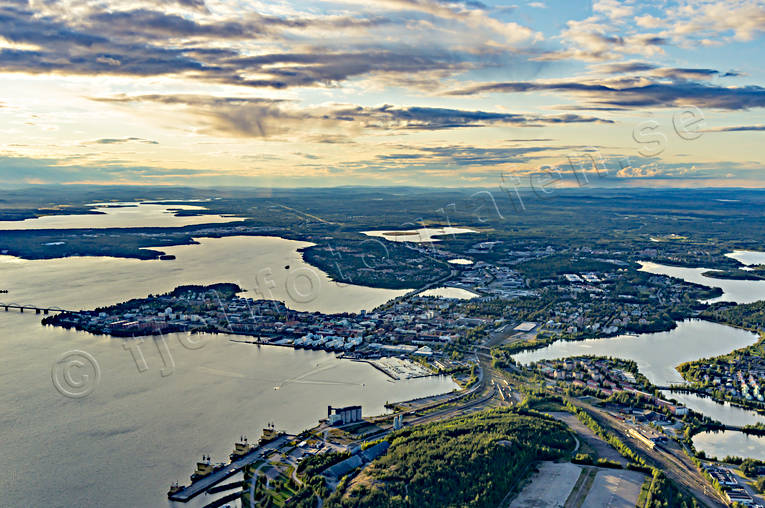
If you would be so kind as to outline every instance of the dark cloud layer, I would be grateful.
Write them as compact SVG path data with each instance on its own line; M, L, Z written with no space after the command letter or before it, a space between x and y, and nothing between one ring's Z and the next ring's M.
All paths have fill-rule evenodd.
M742 125L738 126L717 127L703 130L705 132L758 132L765 131L765 125Z
M175 4L195 12L195 16L149 7L122 10L92 5L86 14L65 17L56 1L43 4L50 9L30 8L26 2L0 2L0 34L10 41L25 48L0 50L0 70L11 71L89 75L157 76L182 74L198 80L252 87L286 88L297 86L333 85L354 77L372 74L406 75L406 80L420 74L458 72L496 60L498 50L478 46L461 49L447 48L435 41L429 44L381 41L377 35L369 32L363 44L341 44L343 32L353 37L358 31L390 26L403 27L407 22L400 18L372 14L362 11L357 16L289 17L269 16L247 11L231 20L207 15L207 7L202 0L176 0ZM263 42L268 50L254 51L243 48ZM444 3L442 15L447 16L454 11ZM334 33L333 39L322 36L322 32ZM274 50L275 46L289 47L289 51ZM407 9L407 1L399 6Z
M397 107L390 105L377 107L345 106L301 108L287 101L256 98L216 97L192 95L145 95L141 96L121 96L93 99L99 101L120 104L156 103L172 107L179 107L198 118L210 131L242 137L272 137L290 133L294 135L310 131L320 127L325 135L344 131L375 130L415 130L422 131L505 125L532 127L552 125L591 123L614 123L610 120L576 114L534 115L424 107Z
M133 137L129 137L127 138L104 138L93 141L92 143L105 145L124 144L133 142L137 143L146 144L151 144L155 145L160 143L155 141L141 138Z
M484 84L450 92L450 95L461 96L488 93L514 93L547 91L568 93L585 99L589 105L600 107L612 107L625 109L647 107L672 107L680 105L693 105L730 110L742 110L759 107L765 107L765 88L758 86L728 87L692 82L679 81L673 82L653 82L645 84L637 80L622 80L616 84L567 81L545 82L512 82Z

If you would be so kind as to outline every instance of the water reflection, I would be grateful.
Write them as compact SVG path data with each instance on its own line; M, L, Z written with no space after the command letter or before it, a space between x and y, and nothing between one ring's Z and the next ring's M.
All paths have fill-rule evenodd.
M734 259L747 266L765 265L765 252L742 250L737 250L731 253L725 254L725 256Z
M369 231L361 232L368 236L382 238L395 242L411 242L416 243L435 242L439 242L439 236L452 235L468 233L477 233L478 231L469 228L451 227L425 228L410 230L403 230L395 231L391 230Z
M273 237L245 237L198 238L199 245L162 247L163 252L177 256L174 261L146 261L133 259L98 257L76 257L47 260L23 260L9 256L0 256L0 280L9 293L3 296L2 301L58 307L75 310L92 308L169 291L181 284L210 284L224 282L236 283L246 290L248 297L282 300L292 309L330 313L369 310L407 292L403 290L391 290L336 283L324 272L304 262L299 249L312 244Z
M641 270L649 273L674 277L693 283L709 287L719 287L724 291L722 296L706 301L706 303L724 302L749 303L765 299L765 281L734 280L711 278L702 274L711 270L704 268L693 268L668 266L650 262L641 262Z
M478 297L479 295L470 291L461 288L451 287L441 287L427 290L419 293L419 296L423 296L425 297L430 296L449 299L455 299L466 300Z
M176 215L176 211L205 211L206 207L189 205L168 205L132 202L130 203L107 203L93 204L93 210L99 214L67 215L49 215L21 221L0 221L0 230L78 229L88 228L128 228L151 227L180 227L189 225L226 223L244 221L239 217L229 217L218 215L206 215L190 216Z
M708 457L716 457L721 460L727 456L733 456L765 460L765 437L747 435L741 432L731 431L722 431L720 432L712 432L700 433L693 437L693 443L697 450L703 450Z
M166 337L172 360L152 337L140 344L148 369L139 368L123 340L40 325L40 316L0 312L2 370L0 374L0 433L4 459L0 467L0 504L15 506L165 506L165 493L171 481L187 481L195 460L205 453L220 461L229 455L234 440L244 432L255 438L268 422L276 422L278 427L294 433L312 425L325 414L327 405L362 404L365 414L380 414L386 402L449 392L457 386L446 376L394 382L368 365L339 359L329 353L230 342L228 335L212 335L202 349L186 350L176 334ZM230 237L218 239L199 239L200 244L162 248L178 259L169 262L93 257L30 261L0 255L0 276L8 301L69 308L92 308L169 290L181 284L237 283L249 290L246 296L279 298L295 309L329 312L357 311L372 308L406 292L337 284L324 273L305 263L298 249L311 244L270 237ZM75 400L62 397L51 384L51 366L58 356L74 349L90 352L101 366L101 382L90 397ZM310 270L319 282L314 299L298 302L290 299L288 280L297 270Z
M514 358L522 364L543 360L585 355L609 356L632 360L637 363L640 370L652 383L662 386L684 382L682 378L675 368L679 364L708 357L718 356L755 343L758 338L756 334L727 326L697 319L690 319L678 323L677 327L671 331L636 335L623 335L610 338L591 339L580 341L558 341L545 348L515 354Z
M674 398L679 402L709 417L726 425L735 426L753 425L759 423L765 423L765 417L754 411L747 410L730 404L726 402L722 403L718 403L709 397L703 397L695 394L674 392L662 392L667 397Z

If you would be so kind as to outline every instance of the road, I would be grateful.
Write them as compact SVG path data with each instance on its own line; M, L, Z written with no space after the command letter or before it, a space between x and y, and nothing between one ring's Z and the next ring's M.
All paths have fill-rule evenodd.
M684 490L690 493L703 504L711 508L723 508L727 506L721 494L715 491L678 444L672 441L660 448L650 449L630 436L628 432L631 427L621 420L601 409L581 400L573 400L574 403L587 411L607 430L617 435L626 444L643 456L647 462L660 469ZM440 410L436 407L447 404L441 402L403 413L407 417L405 425L419 425L453 417L497 405L512 405L523 398L511 388L502 372L492 367L490 355L480 351L477 355L481 369L481 373L478 385L469 391L470 397L465 394L467 400ZM487 346L498 340L499 342L508 336L501 329L487 341ZM390 429L364 440L378 439L390 433ZM417 414L424 410L433 411L426 414Z
M500 405L504 402L499 390L503 389L508 396L517 397L517 394L513 394L501 373L491 367L491 362L488 355L479 354L480 375L478 384L460 396L465 401L453 406L449 406L441 410L435 409L440 406L449 404L454 399L449 399L419 408L397 413L386 415L386 419L396 415L401 415L406 417L404 424L408 426L434 422L439 420L451 418L486 408L496 404ZM391 428L370 436L366 436L361 440L357 441L356 444L379 439L391 433ZM426 414L418 414L424 411L433 411ZM499 383L505 384L504 388L499 388ZM477 398L472 398L473 394Z
M468 400L461 404L411 419L406 420L407 425L426 423L446 418L450 418L494 406L499 405L513 405L521 400L520 395L512 390L501 371L493 368L491 364L491 357L483 352L477 355L481 371L481 377L478 385L475 389L476 398Z
M665 472L667 476L705 505L712 508L725 508L727 504L720 494L714 490L678 444L671 441L661 449L657 448L652 450L631 437L628 433L630 427L622 421L599 408L577 399L575 403L592 414L603 427L619 436L626 444L643 455L648 461ZM482 376L479 386L476 390L477 398L469 400L462 404L407 420L408 425L421 424L461 415L469 411L481 409L498 404L511 404L522 399L520 395L511 389L502 373L491 366L491 357L487 354L479 352L478 357L481 368Z
M435 281L429 283L423 286L418 289L413 290L398 298L398 300L404 300L428 290L432 288L437 287L442 285L453 278L460 273L458 272L460 271L452 269L449 275Z

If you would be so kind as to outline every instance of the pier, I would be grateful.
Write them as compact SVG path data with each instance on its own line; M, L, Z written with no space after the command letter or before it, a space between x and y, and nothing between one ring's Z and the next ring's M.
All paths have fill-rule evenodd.
M35 314L42 314L47 315L53 312L60 313L66 312L70 312L63 309L50 307L39 307L34 305L30 305L10 304L0 303L0 307L4 308L5 313L11 310L19 310L22 314L26 310L35 312Z
M228 464L224 467L212 473L173 493L167 496L172 501L187 502L198 495L204 492L253 463L261 459L269 452L279 447L295 436L283 435L264 445L259 447L248 454Z

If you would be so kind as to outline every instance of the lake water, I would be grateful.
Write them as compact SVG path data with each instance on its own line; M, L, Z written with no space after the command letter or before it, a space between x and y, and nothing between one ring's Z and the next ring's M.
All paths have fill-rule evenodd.
M148 338L139 346L148 368L136 363L124 340L39 325L40 316L0 311L0 353L4 363L0 373L0 437L4 457L0 469L0 506L79 506L130 507L167 506L166 491L172 480L187 483L195 462L203 453L223 462L242 433L256 439L268 421L291 433L311 426L326 414L326 405L362 404L366 415L383 413L385 402L443 393L457 387L449 378L435 377L394 382L367 364L340 360L330 353L231 342L226 335L207 336L202 349L190 349L186 334L169 335L164 343ZM180 284L234 282L249 290L248 296L281 299L294 309L331 312L368 310L405 292L336 284L324 273L304 263L296 249L309 244L268 237L233 237L218 239L199 239L201 245L162 248L178 258L170 262L88 257L33 261L0 256L0 284L11 293L2 296L3 301L78 309L86 309L169 290ZM89 397L71 400L59 394L52 384L52 367L61 355L74 349L90 353L100 366L101 381Z
M707 302L728 301L738 303L749 303L765 299L765 281L730 280L711 278L702 274L709 269L673 267L647 262L643 262L641 270L651 273L671 276L709 287L720 287L724 294ZM765 438L745 435L741 432L704 433L694 437L694 444L698 450L704 450L707 455L721 458L728 455L765 459ZM685 404L689 407L723 423L736 426L758 423L765 423L765 416L726 404L718 404L710 399L690 394L672 393L670 396ZM735 251L725 255L749 266L765 264L765 252L745 251ZM709 354L705 348L698 353L698 358L716 356L723 353ZM742 346L728 348L725 353Z
M177 334L167 336L165 361L153 339L148 338L139 346L149 369L141 372L123 340L42 326L34 315L2 312L0 323L4 332L0 350L4 360L0 380L0 440L3 444L3 460L0 466L0 490L3 506L92 506L139 507L167 505L165 494L172 480L187 483L195 461L204 453L224 462L240 434L256 439L267 422L275 422L278 428L294 433L314 425L325 415L327 405L362 404L366 415L383 414L385 402L447 392L456 387L449 378L426 378L395 382L366 364L337 359L334 355L322 352L230 342L227 335L206 336L202 349L186 349ZM50 369L59 356L74 349L90 353L100 365L101 381L90 396L80 399L65 398L53 388Z
M699 450L703 450L707 456L722 459L727 456L735 456L754 459L765 460L765 437L757 436L750 436L740 432L730 431L725 431L721 432L713 432L701 433L693 437L694 446Z
M200 245L162 247L163 252L177 256L173 261L143 260L100 257L77 257L48 260L24 260L9 256L0 256L0 285L10 293L0 296L1 301L57 307L74 310L87 309L169 291L181 284L209 284L221 282L232 282L247 290L249 297L282 300L292 309L327 312L357 312L363 309L369 310L393 298L405 294L408 290L387 290L335 283L324 272L305 263L297 249L312 245L307 242L293 241L275 237L198 238Z
M20 221L0 221L0 231L5 230L73 229L92 228L123 228L146 227L180 227L189 225L226 223L245 220L243 218L215 215L181 216L175 215L175 210L194 210L205 211L206 207L191 205L167 205L131 202L132 203L93 203L93 210L101 214L65 215L51 215Z
M708 300L707 303L723 302L750 303L765 299L765 281L729 280L708 277L702 274L710 270L705 268L692 268L668 266L650 262L641 262L641 270L649 273L674 277L690 282L709 287L720 287L724 292L720 297Z
M726 254L726 257L732 258L749 267L750 266L765 265L765 252L752 251L744 250L738 250L731 253Z
M636 335L623 335L609 338L591 339L579 341L558 341L542 349L519 353L513 356L519 363L526 364L542 360L585 355L608 356L632 360L638 364L639 369L652 383L663 386L685 382L675 368L679 364L701 358L718 356L755 343L758 338L756 334L727 326L696 319L679 322L677 327L671 331Z
M419 294L419 296L432 296L441 298L458 299L465 300L475 298L480 296L472 292L461 288L449 287L442 287L426 290Z
M469 228L453 227L440 227L436 228L424 228L409 230L394 231L390 230L370 231L361 232L368 236L382 238L395 242L411 242L415 243L436 242L440 241L438 237L441 236L471 233L478 233L478 231Z
M635 361L640 371L653 383L659 385L679 384L685 382L675 368L683 362L721 355L756 342L759 336L750 332L701 320L693 319L678 323L678 327L672 331L637 335L630 335L570 342L558 341L545 348L533 351L523 352L512 357L523 364L544 360L589 355L624 358ZM728 425L740 426L760 422L765 424L765 418L756 413L727 404L719 404L710 399L691 394L663 392L666 397L673 398L690 408ZM696 447L711 455L719 455L714 446L723 447L730 436L730 451L721 455L765 456L765 439L742 441L737 432L733 432L700 439ZM754 449L756 455L747 455L743 452ZM741 448L742 443L746 443L747 448ZM742 453L733 453L735 449ZM710 443L710 449L705 448Z
M480 296L466 289L449 287L443 287L441 288L437 288L429 289L420 293L420 296L434 296L440 298L454 298L458 300L469 300Z
M676 399L679 402L724 424L734 426L752 425L758 423L765 423L765 416L760 415L756 412L740 408L727 403L721 404L708 397L702 397L698 395L689 393L669 392L663 392L665 396Z

